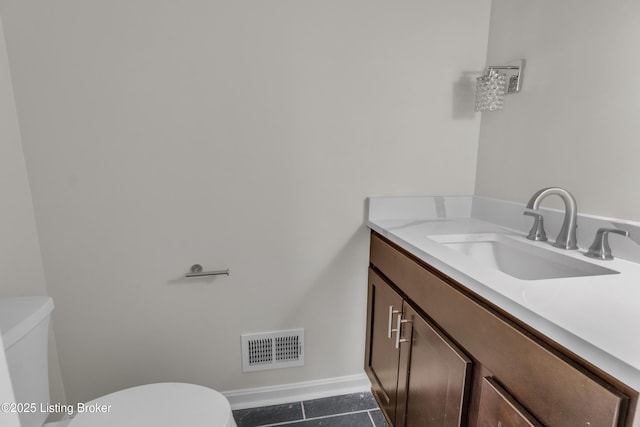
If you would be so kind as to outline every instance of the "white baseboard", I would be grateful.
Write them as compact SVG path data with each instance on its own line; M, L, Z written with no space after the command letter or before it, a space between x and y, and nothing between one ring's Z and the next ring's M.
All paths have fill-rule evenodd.
M354 375L310 381L247 389L225 391L221 392L229 401L233 410L287 403L353 393L370 391L371 385L366 375L364 373Z

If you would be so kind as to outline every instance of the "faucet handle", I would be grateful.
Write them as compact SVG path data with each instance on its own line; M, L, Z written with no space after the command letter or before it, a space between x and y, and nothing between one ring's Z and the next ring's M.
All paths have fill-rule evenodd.
M534 217L534 223L526 239L537 241L546 241L548 240L544 229L543 218L542 214L537 213L529 211L524 211L522 215L525 215Z
M622 235L627 237L629 236L629 232L625 230L608 228L599 228L596 234L594 241L585 254L585 256L602 260L610 260L614 258L611 252L608 240L608 236L610 233Z

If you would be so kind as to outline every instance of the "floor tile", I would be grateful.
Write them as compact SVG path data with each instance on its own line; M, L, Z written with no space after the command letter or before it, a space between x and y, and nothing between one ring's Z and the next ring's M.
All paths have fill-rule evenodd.
M314 419L291 423L283 424L282 427L372 427L372 423L367 412L360 412L358 413L340 415Z
M336 414L340 414L371 409L378 409L377 404L371 393L357 393L353 394L303 401L306 418L313 418Z
M369 412L375 426L376 427L388 427L388 425L384 416L380 410L373 410Z
M250 427L259 426L303 419L301 404L300 402L294 403L253 408L232 411L238 427Z

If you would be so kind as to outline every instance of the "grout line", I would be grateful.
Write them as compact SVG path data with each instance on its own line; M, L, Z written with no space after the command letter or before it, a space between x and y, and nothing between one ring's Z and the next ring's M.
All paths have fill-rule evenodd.
M306 418L306 414L304 406L304 401L301 401L300 404L301 404L302 412L302 419L305 420Z
M376 410L371 408L369 409L361 410L349 412L339 413L341 414L332 414L324 416L309 418L305 418L302 420L294 420L277 423L261 425L257 427L272 427L283 426L304 421L308 421L326 419L340 416L344 416L352 414L367 412L373 424L369 411Z
M370 420L372 424L373 427L377 427L376 426L371 414L371 410L368 410L367 412Z

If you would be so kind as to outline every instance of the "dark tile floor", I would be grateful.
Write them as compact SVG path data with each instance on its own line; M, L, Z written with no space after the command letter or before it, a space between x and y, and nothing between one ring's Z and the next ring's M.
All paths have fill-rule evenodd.
M285 404L239 410L233 412L238 427L276 426L303 427L388 427L371 393L356 393L351 394Z

